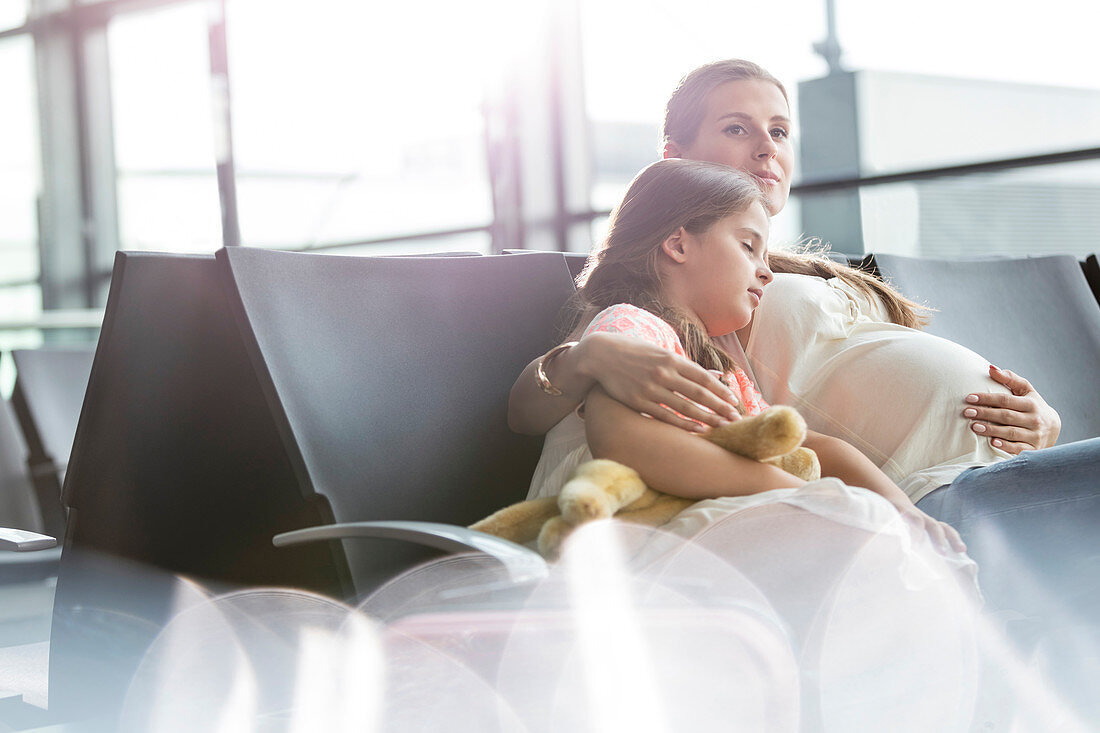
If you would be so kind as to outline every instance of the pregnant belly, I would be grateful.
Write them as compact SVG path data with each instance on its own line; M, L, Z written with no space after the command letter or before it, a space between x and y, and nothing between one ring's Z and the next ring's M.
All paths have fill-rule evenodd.
M1008 392L988 377L988 361L963 346L920 331L894 329L880 333L855 331L846 339L827 340L810 346L819 353L806 355L804 373L788 375L787 394L777 400L799 407L812 430L843 438L856 446L895 480L927 467L972 456L977 460L988 452L988 440L975 434L962 414L965 395L974 392Z

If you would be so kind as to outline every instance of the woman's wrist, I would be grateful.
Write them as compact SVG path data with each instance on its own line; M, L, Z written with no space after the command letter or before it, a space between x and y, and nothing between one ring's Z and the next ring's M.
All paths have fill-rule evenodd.
M563 390L552 382L548 375L548 371L555 360L560 358L568 351L577 346L577 341L569 341L553 348L536 363L536 381L542 392L550 396L559 396L563 395Z
M568 348L553 355L549 352L542 362L542 372L553 388L560 391L559 397L580 401L584 399L588 392L598 381L588 370L590 339L581 339ZM541 381L536 374L536 380L542 389ZM545 393L552 394L543 389Z

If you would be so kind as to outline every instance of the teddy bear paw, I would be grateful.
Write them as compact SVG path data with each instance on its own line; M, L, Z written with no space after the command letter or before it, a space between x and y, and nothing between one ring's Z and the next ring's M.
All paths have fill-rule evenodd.
M804 447L800 447L785 455L766 461L777 466L785 471L806 481L817 481L821 476L820 464L817 455L813 450Z
M561 547L567 537L575 528L559 516L550 519L545 522L539 534L537 541L537 548L540 554L547 560L557 560L560 555Z
M583 523L611 517L615 512L610 496L598 485L592 482L574 478L564 489L559 499L559 507L566 522L575 526Z

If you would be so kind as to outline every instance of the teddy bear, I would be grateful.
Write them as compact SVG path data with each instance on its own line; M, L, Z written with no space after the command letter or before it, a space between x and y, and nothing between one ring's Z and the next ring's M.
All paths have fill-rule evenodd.
M548 559L556 559L563 541L574 528L587 522L614 517L621 520L651 526L663 525L696 501L663 493L648 487L633 469L609 459L594 459L578 466L559 495L528 500L504 508L470 526L469 528L523 544L536 541L537 550ZM797 411L789 406L773 406L752 417L747 417L710 430L702 437L732 453L774 465L806 481L820 479L820 466L815 452L801 445L806 435L806 423Z

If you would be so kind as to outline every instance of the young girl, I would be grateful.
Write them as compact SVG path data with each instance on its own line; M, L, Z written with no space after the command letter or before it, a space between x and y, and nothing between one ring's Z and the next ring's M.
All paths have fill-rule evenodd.
M581 277L577 296L579 326L585 326L579 345L602 334L621 334L691 360L701 368L723 374L735 399L750 416L768 406L745 373L715 339L735 332L744 338L753 313L773 276L767 262L768 201L756 179L721 164L670 158L649 166L636 177L614 214L605 244L592 254ZM556 495L573 468L590 457L611 458L634 468L651 488L696 499L752 495L772 489L795 488L804 483L776 467L733 455L690 432L627 408L596 385L588 392L582 414L574 411L549 432L529 498ZM906 518L923 527L940 547L964 547L954 530L927 517L865 456L842 440L811 433L805 444L818 453L823 474L881 494ZM677 396L668 407L684 413L691 400ZM553 388L546 375L547 361L542 362L542 386Z

